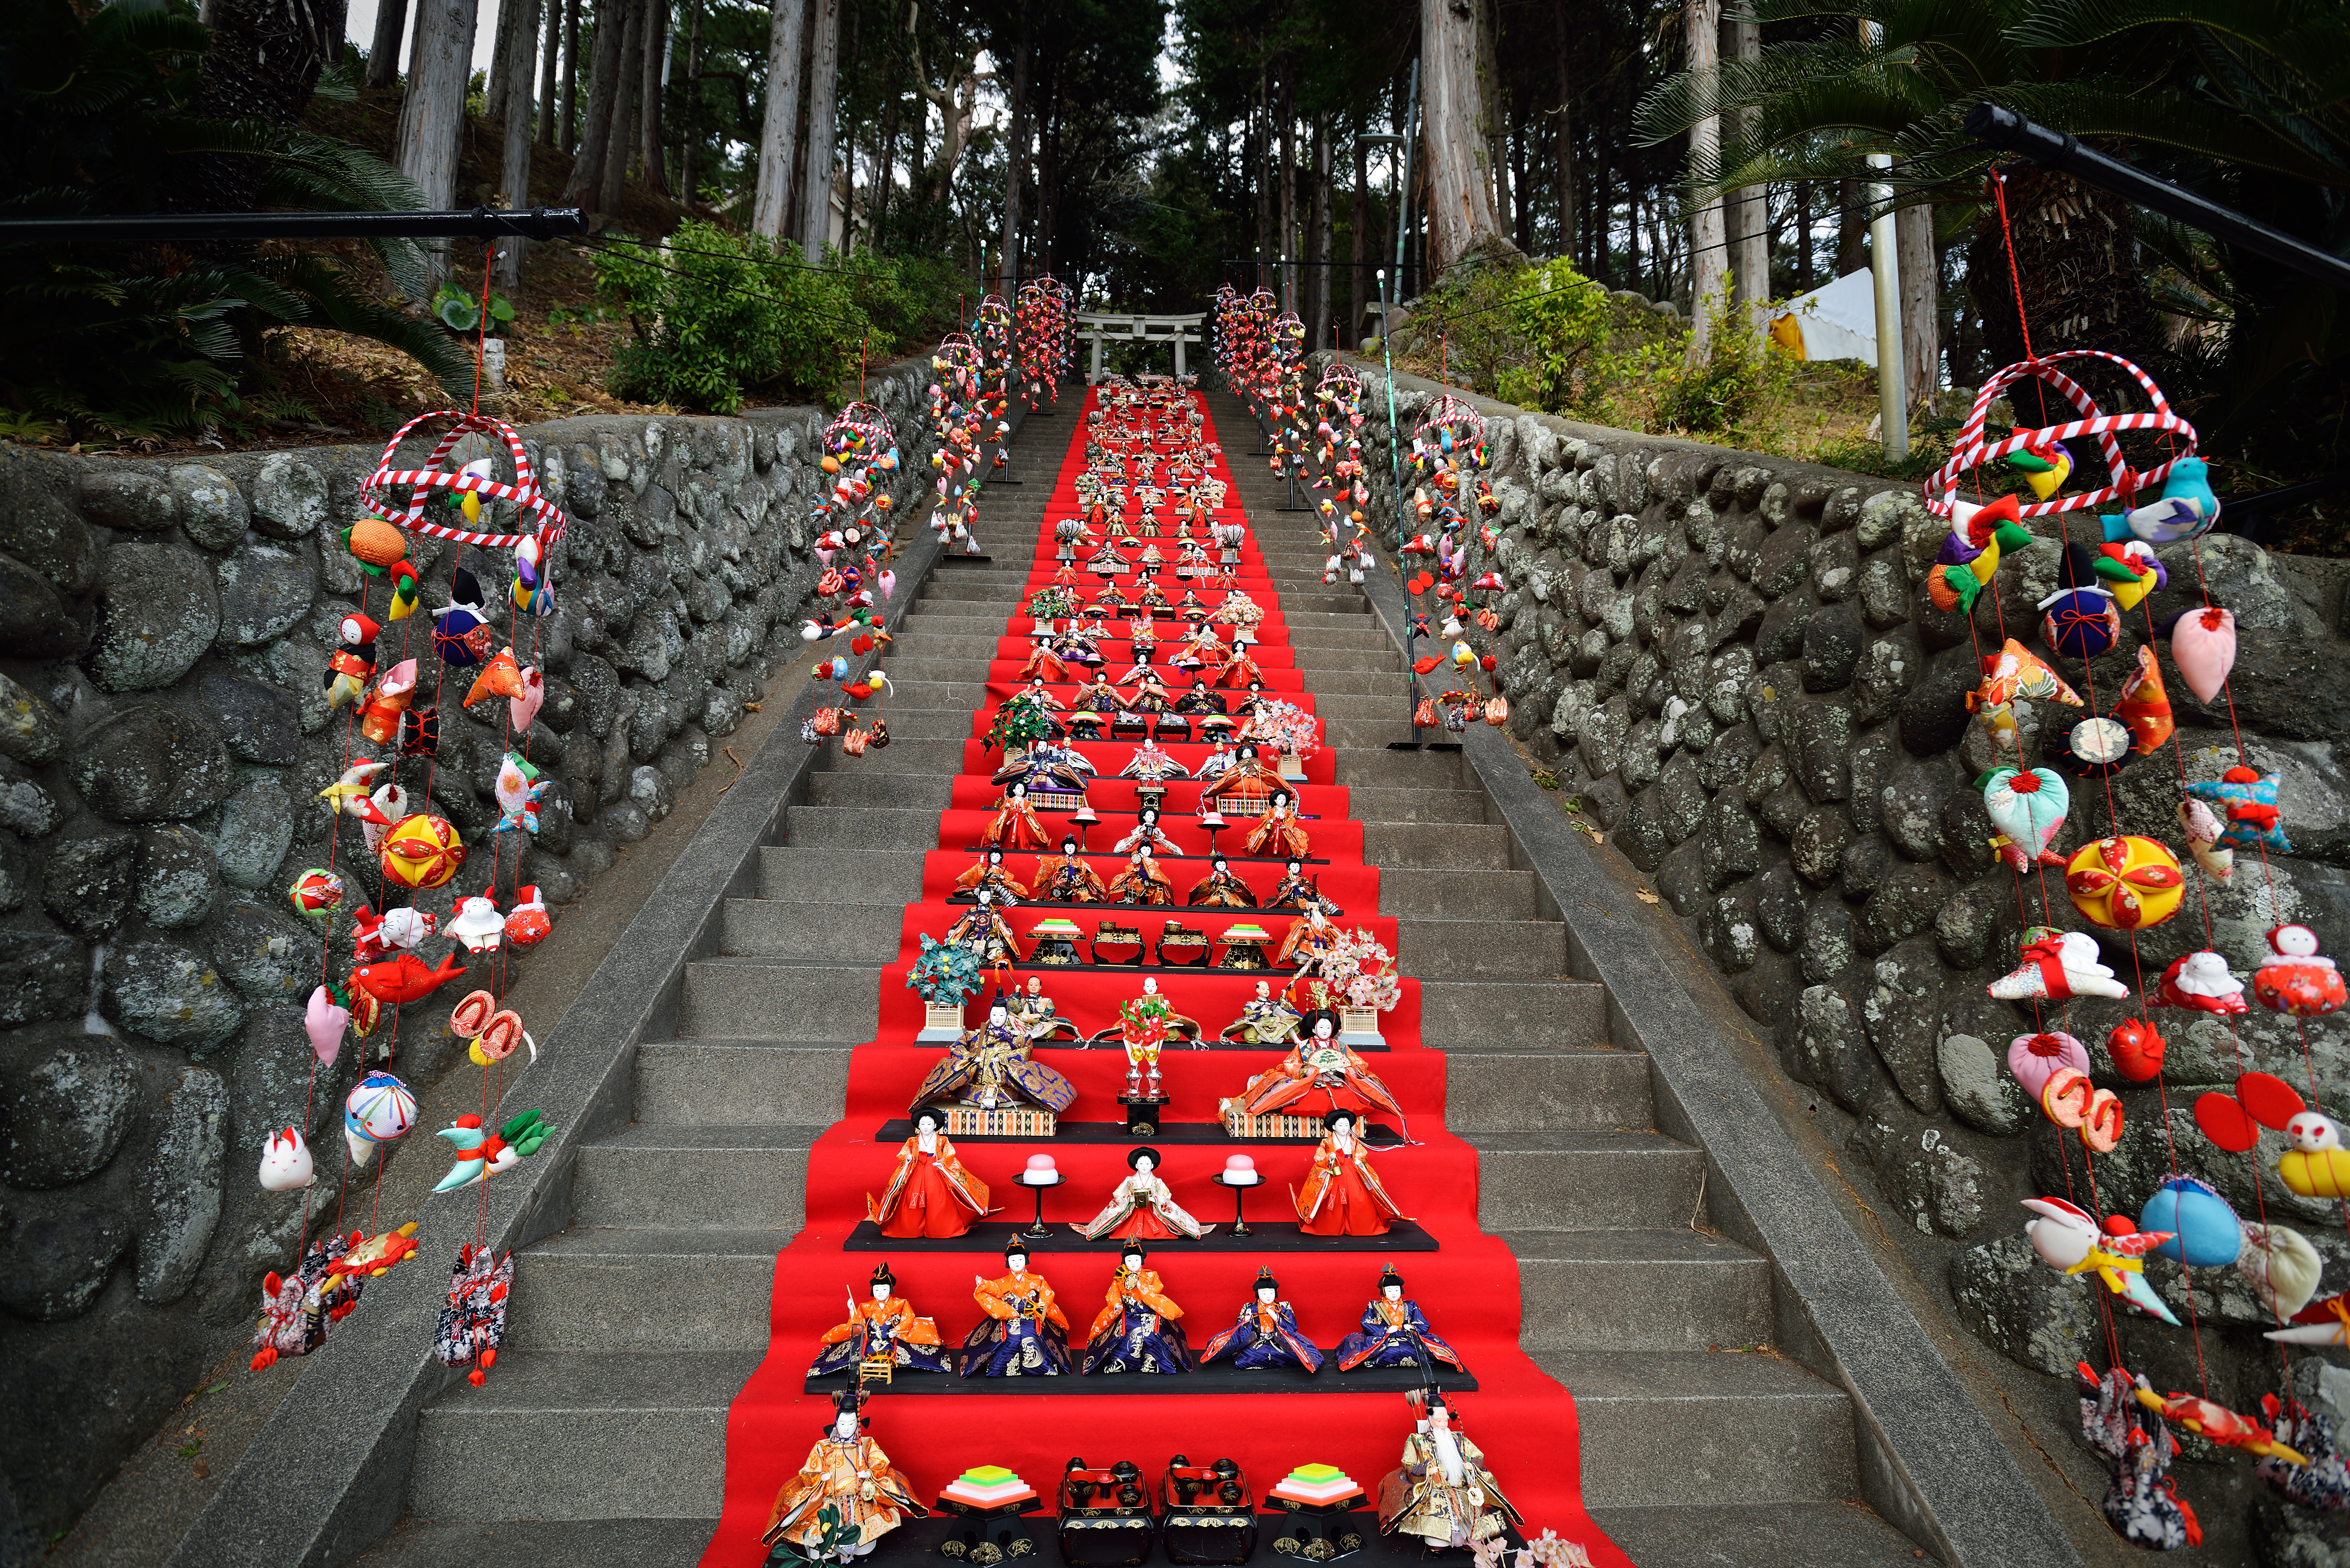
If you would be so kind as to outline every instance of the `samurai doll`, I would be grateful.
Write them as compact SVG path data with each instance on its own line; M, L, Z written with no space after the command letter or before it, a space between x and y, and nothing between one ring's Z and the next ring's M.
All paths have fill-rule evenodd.
M1059 856L1041 858L1036 867L1038 898L1061 903L1094 903L1106 901L1109 896L1106 885L1078 851L1075 836L1064 836Z
M1210 755L1201 762L1193 776L1204 782L1220 778L1231 771L1236 764L1236 759L1225 742L1221 739L1216 741ZM1203 799L1202 809L1206 808L1207 804Z
M944 1114L927 1106L914 1115L915 1132L904 1141L889 1183L879 1201L868 1194L868 1218L879 1226L882 1234L896 1239L949 1239L965 1235L973 1221L989 1212L989 1189L962 1165L952 1144L943 1132Z
M870 1553L880 1538L910 1518L928 1519L930 1511L914 1498L911 1482L892 1466L887 1454L869 1435L859 1391L853 1387L834 1395L837 1417L810 1450L800 1469L779 1488L762 1541L770 1546L769 1568L795 1563L849 1563Z
M1189 905L1243 909L1254 907L1254 894L1247 884L1231 870L1224 857L1218 855L1211 859L1211 871L1190 889L1186 901Z
M813 1377L857 1373L862 1364L885 1359L896 1371L951 1372L951 1355L943 1346L934 1320L917 1315L908 1300L894 1293L894 1279L886 1260L875 1268L870 1277L868 1301L852 1302L847 1321L827 1329L820 1338L820 1351L806 1375Z
M1077 1091L1066 1077L1032 1057L1033 1036L1000 990L992 1000L985 1021L962 1033L951 1052L928 1073L913 1102L920 1107L951 1095L983 1109L1025 1104L1061 1113L1074 1101Z
M1267 904L1267 908L1295 908L1302 909L1319 907L1329 918L1337 918L1345 912L1321 894L1317 884L1304 876L1302 857L1293 857L1286 863L1284 876Z
M986 1314L967 1337L961 1352L961 1373L964 1378L1072 1375L1073 1365L1068 1345L1068 1323L1055 1302L1052 1287L1042 1275L1028 1272L1027 1246L1015 1236L1005 1247L1005 1275L979 1282L972 1295Z
M1128 866L1108 886L1108 901L1146 905L1166 905L1173 902L1171 883L1146 846L1138 846L1132 852Z
M1320 903L1305 906L1302 917L1293 921L1276 949L1271 961L1277 967L1295 966L1302 976L1317 973L1322 961L1337 942L1339 930L1329 923Z
M1151 782L1191 777L1189 770L1178 760L1151 740L1146 740L1135 752L1120 773L1118 777Z
M973 898L981 891L990 892L998 905L1013 908L1018 900L1031 897L1029 889L1009 872L1003 862L1003 849L991 846L986 848L981 859L958 876L952 896Z
M1160 826L1159 813L1156 807L1145 806L1138 815L1138 825L1113 845L1113 853L1130 854L1139 847L1170 854L1181 853Z
M1441 1392L1425 1394L1427 1426L1407 1436L1399 1467L1383 1479L1378 1491L1381 1532L1418 1537L1425 1549L1465 1549L1502 1535L1508 1527L1523 1524L1523 1518L1495 1484L1475 1443L1453 1428L1451 1411ZM1417 1407L1424 1397L1416 1393L1406 1397Z
M1393 1095L1370 1070L1363 1056L1336 1040L1336 1015L1326 1008L1304 1014L1284 1059L1253 1078L1232 1103L1233 1108L1249 1116L1272 1115L1317 1092L1327 1097L1326 1110L1344 1108L1361 1112L1375 1108L1403 1116Z
M1378 1296L1365 1306L1359 1331L1345 1337L1335 1353L1340 1371L1351 1371L1359 1367L1389 1368L1441 1365L1465 1372L1463 1359L1430 1326L1415 1302L1403 1297L1404 1281L1391 1263L1385 1266L1378 1281Z
M1015 932L993 904L993 890L983 887L977 893L975 905L959 915L941 940L946 944L964 946L977 954L981 968L1007 966L1020 961Z
M1024 1029L1032 1045L1064 1037L1072 1040L1079 1038L1076 1025L1058 1014L1055 1003L1044 994L1041 978L1030 975L1024 990L1011 996L1009 1003L1014 1022Z
M1201 1239L1214 1227L1202 1225L1174 1202L1170 1187L1155 1173L1159 1163L1158 1150L1145 1147L1132 1150L1127 1158L1132 1174L1119 1182L1103 1210L1079 1230L1088 1241L1107 1238L1159 1240Z
M1279 1288L1268 1267L1262 1267L1253 1285L1253 1300L1242 1307L1234 1324L1215 1334L1202 1349L1199 1360L1204 1366L1230 1349L1232 1364L1240 1370L1258 1370L1296 1366L1310 1375L1320 1370L1326 1354L1300 1333L1293 1305L1279 1298Z
M1180 1322L1182 1310L1165 1295L1159 1274L1146 1266L1146 1252L1139 1244L1130 1244L1122 1251L1120 1263L1108 1284L1105 1305L1093 1321L1083 1367L1086 1376L1128 1373L1178 1375L1193 1371L1193 1356Z
M1295 1195L1301 1231L1312 1235L1383 1235L1389 1230L1391 1220L1406 1217L1385 1190L1368 1159L1368 1151L1357 1135L1357 1115L1342 1108L1330 1111L1323 1119L1326 1131L1312 1158L1305 1180Z
M1175 712L1193 715L1223 714L1224 700L1201 678L1195 675L1191 688L1176 702Z
M980 842L986 846L1019 850L1044 850L1051 843L1027 798L1028 785L1024 781L1012 783L1006 795L998 801L995 813L982 831Z
M1298 819L1293 795L1284 790L1274 793L1266 810L1251 830L1245 842L1248 854L1303 857L1311 853L1308 837Z

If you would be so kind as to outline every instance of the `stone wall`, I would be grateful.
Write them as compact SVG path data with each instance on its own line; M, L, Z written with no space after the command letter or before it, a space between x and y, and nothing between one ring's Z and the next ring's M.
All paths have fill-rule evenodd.
M1972 619L1932 609L1921 583L1946 531L1909 485L1705 445L1588 426L1480 401L1490 421L1504 593L1493 643L1517 740L1679 915L1818 1116L1846 1137L1842 1171L1864 1189L1946 1306L1998 1351L2055 1379L2090 1351L2096 1311L2087 1290L2037 1265L2021 1235L2020 1198L2054 1192L2091 1203L2083 1147L2028 1105L2002 1064L2011 1039L2035 1027L2027 1007L1989 1000L1986 983L2014 966L2022 907L2040 924L2042 894L1995 861L1975 777L1992 763L1964 704L1978 657L2013 634L2108 711L2147 628L2129 615L2120 648L2085 670L2041 646L2035 602L2054 587L2057 529L2008 559ZM2180 917L2137 938L2099 931L2106 962L2136 989L2181 952L2214 945L2248 974L2279 920L2308 921L2337 956L2350 945L2350 788L2334 749L2350 732L2341 564L2279 556L2225 534L2200 541L2199 576L2242 628L2231 691L2245 752L2262 772L2280 772L2292 857L2240 856L2232 886L2192 888ZM2258 1006L2236 1026L2170 1009L2150 1013L2169 1043L2162 1085L2133 1085L2112 1072L2105 1035L2134 1005L2081 1002L2050 1023L2081 1038L2126 1108L2122 1146L2096 1162L2096 1199L2133 1217L2176 1162L2214 1184L2248 1220L2260 1211L2302 1231L2328 1260L2324 1293L2350 1288L2350 1256L2337 1205L2294 1196L2273 1177L2281 1139L2265 1137L2259 1165L2208 1145L2189 1113L2197 1095L2256 1064L2305 1085L2303 1030ZM2181 742L2111 778L2112 821L2183 848L2173 815L2180 778L2212 780L2239 760L2228 711L2199 704L2170 665L2160 649ZM2212 1397L2252 1409L2276 1366L2250 1290L2232 1270L2193 1276ZM2164 1388L2199 1386L2189 1333L2122 1315L2124 1352ZM1390 539L1396 514L1386 382L1375 365L1352 360L1366 375L1371 518ZM2334 1017L2307 1023L2308 1057L2327 1107L2350 1106L2350 1028ZM2076 780L2060 854L2110 833L2106 787ZM2149 600L2156 624L2200 601L2196 549L2164 547L2170 588ZM1397 376L1396 421L1406 438L1436 387ZM2158 1260L2149 1276L2187 1319L2180 1270ZM2085 927L2052 874L2053 925Z
M29 452L0 444L0 1404L12 1413L0 1441L0 1534L37 1542L64 1525L205 1370L250 1333L261 1274L296 1257L304 1195L262 1191L254 1172L270 1130L302 1126L322 1170L316 1225L333 1216L342 1095L398 1039L398 1072L420 1088L458 1058L445 1009L488 964L312 1076L301 1007L320 977L348 972L350 920L317 926L291 913L286 889L304 867L334 865L370 867L356 819L334 816L317 794L353 757L386 756L327 703L323 681L339 617L360 603L385 627L381 660L420 659L419 709L438 694L440 755L399 763L400 783L458 826L472 852L455 881L414 901L443 917L461 895L535 881L553 906L571 901L654 821L800 649L795 618L809 585L821 410L793 408L729 419L597 417L554 421L522 432L549 494L573 519L552 559L556 613L519 628L517 655L546 670L546 696L527 750L550 784L535 842L491 834L503 734L461 708L474 671L438 669L428 613L447 604L455 545L419 539L420 613L390 624L382 580L367 580L336 541L380 444L168 462ZM902 438L901 504L929 475L924 358L881 375L872 393ZM508 601L510 552L463 550L494 609ZM373 872L351 879L346 909L373 895ZM380 1162L354 1176L347 1202L361 1202Z

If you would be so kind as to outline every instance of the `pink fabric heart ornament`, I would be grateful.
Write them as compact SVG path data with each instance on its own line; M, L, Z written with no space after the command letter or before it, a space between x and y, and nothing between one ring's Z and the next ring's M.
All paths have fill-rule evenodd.
M1993 771L1984 783L1985 810L1997 829L2033 858L2045 849L2064 825L2069 807L2069 790L2060 774L2043 767L2022 772L2008 767Z
M2034 1102L2038 1102L2048 1080L2060 1071L2069 1068L2087 1075L2091 1070L2091 1062L2085 1046L2077 1038L2059 1030L2016 1036L2009 1048L2007 1062L2011 1071Z
M2205 703L2211 701L2226 684L2237 655L2236 622L2230 610L2216 608L2189 611L2175 623L2171 636L2173 659L2189 689Z
M522 695L509 698L509 711L513 732L518 735L526 734L545 699L545 685L543 672L536 667L525 666L519 671L523 691Z
M314 989L307 1006L305 1026L315 1053L321 1064L332 1067L338 1058L344 1031L350 1016L348 1010L335 1003L330 990L323 984Z

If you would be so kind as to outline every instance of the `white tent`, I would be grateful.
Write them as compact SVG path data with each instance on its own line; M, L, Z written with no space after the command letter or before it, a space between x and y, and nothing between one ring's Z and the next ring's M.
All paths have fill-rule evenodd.
M1785 349L1807 360L1853 358L1873 367L1876 361L1875 301L1871 272L1864 267L1798 299L1794 311L1773 321L1771 337Z

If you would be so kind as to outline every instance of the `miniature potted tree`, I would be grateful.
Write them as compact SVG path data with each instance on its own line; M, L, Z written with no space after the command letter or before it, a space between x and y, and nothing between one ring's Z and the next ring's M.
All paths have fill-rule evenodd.
M1337 1002L1340 1043L1351 1046L1384 1044L1378 1014L1393 1010L1400 1001L1400 985L1390 951L1363 929L1341 932L1321 963L1321 976Z
M958 943L941 943L927 934L920 936L920 952L904 983L922 997L925 1004L924 1026L917 1037L917 1043L951 1043L961 1038L964 1031L964 1002L980 987L980 959L975 950Z

